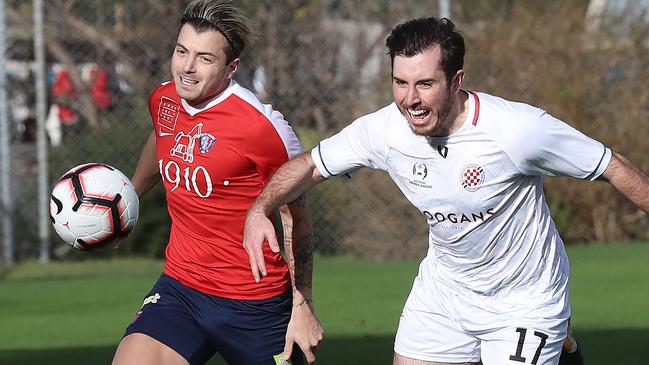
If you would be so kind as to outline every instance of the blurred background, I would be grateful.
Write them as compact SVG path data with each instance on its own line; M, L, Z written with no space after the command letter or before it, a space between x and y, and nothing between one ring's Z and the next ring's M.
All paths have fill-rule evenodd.
M649 95L648 0L576 0L564 1L480 0L467 1L309 0L263 1L237 1L255 24L256 40L243 54L237 80L255 92L262 101L271 103L292 123L307 150L356 118L391 102L390 65L383 42L396 23L414 17L446 15L456 23L466 39L466 88L536 105L629 157L644 170L649 172ZM0 85L2 127L0 143L0 231L4 264L37 259L44 262L87 258L60 241L49 224L48 204L50 187L67 169L84 162L105 162L131 175L151 126L146 99L155 86L169 78L169 62L178 29L179 16L187 2L179 0L53 0L41 1L3 0L4 81ZM421 258L427 249L425 218L404 199L385 174L367 170L357 174L351 181L331 181L321 185L308 196L314 218L316 251L324 255L349 255L374 260ZM567 244L649 239L648 218L604 183L589 183L560 178L547 178L546 191L555 220ZM142 200L140 220L134 232L120 248L102 253L101 257L136 255L162 258L170 225L160 185Z

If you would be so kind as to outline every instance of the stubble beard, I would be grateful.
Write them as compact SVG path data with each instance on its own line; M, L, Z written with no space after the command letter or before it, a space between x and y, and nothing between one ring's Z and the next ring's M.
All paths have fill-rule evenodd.
M439 109L439 113L435 121L431 121L427 125L419 127L407 122L412 132L417 135L427 137L440 137L447 133L452 123L449 119L454 103L454 97L450 90L447 90L446 95ZM401 113L408 119L408 111L401 106Z

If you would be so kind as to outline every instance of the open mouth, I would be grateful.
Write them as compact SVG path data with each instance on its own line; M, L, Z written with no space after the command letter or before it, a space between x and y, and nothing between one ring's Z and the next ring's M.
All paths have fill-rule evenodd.
M426 109L409 109L408 107L407 111L408 115L414 120L422 121L426 119L430 114L430 111Z
M179 78L182 84L185 85L189 86L193 86L199 83L198 82L198 81L185 78L181 76L179 76Z

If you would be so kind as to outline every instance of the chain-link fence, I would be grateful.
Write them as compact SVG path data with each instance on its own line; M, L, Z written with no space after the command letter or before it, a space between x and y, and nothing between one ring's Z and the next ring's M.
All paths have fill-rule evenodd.
M625 154L649 171L649 161L642 152L647 147L649 92L646 88L649 57L645 41L646 23L620 14L627 25L624 29L609 27L621 18L599 18L596 29L589 29L593 20L586 17L588 2L481 1L451 3L451 15L467 40L467 87L538 105ZM151 127L146 103L148 94L158 83L169 79L169 62L185 0L118 1L98 0L47 0L44 9L48 102L45 124L48 138L49 183L80 162L106 162L131 175ZM282 112L297 130L306 150L359 116L391 102L390 64L384 48L385 38L395 24L407 18L437 15L439 1L331 0L242 1L238 2L254 23L257 33L255 41L244 53L236 79ZM310 196L317 249L325 254L349 253L379 259L421 256L427 248L425 218L403 198L386 175L364 170L350 182L332 181L317 187ZM6 0L8 93L11 125L11 188L13 200L12 216L16 259L38 257L39 245L38 228L37 165L32 2ZM557 223L569 241L581 241L648 238L647 217L604 186L563 180L551 181L548 192ZM142 200L140 223L118 253L162 254L168 229L163 192L158 187ZM52 254L63 257L67 249L51 231Z

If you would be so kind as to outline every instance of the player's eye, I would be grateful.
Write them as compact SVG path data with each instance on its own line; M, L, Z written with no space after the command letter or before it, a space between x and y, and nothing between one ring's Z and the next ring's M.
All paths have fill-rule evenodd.
M176 51L176 54L182 55L186 54L186 50L182 48L176 48L175 53Z
M406 82L402 80L397 79L393 79L394 84L398 86L402 87L406 85Z
M212 58L207 56L201 56L200 59L202 62L207 63L212 63L214 62Z

